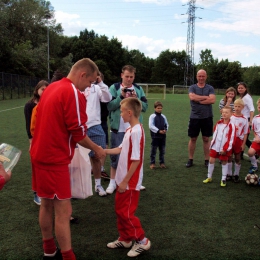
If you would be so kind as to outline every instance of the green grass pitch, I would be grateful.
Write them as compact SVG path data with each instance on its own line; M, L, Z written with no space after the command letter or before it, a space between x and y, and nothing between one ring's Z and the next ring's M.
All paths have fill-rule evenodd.
M188 96L184 94L168 94L163 102L163 112L167 117L170 126L167 135L167 140L165 162L168 169L149 170L150 136L148 126L148 119L153 110L153 104L155 100L149 100L149 109L144 115L144 126L146 134L146 141L143 184L147 190L141 192L139 207L136 213L152 243L152 248L137 259L259 259L259 252L260 230L254 227L255 223L260 225L260 216L259 212L260 202L259 197L260 187L247 186L243 180L250 165L248 160L243 160L240 175L242 181L237 184L228 182L226 188L220 187L221 171L221 166L216 163L212 184L205 184L201 183L206 176L207 170L204 166L201 135L198 140L194 161L194 167L188 169L184 166L188 158L187 146L188 142L187 129L190 110ZM26 136L23 107L28 99L0 101L0 143L6 142L16 146L22 150L22 155L20 161L14 169L12 179L0 193L0 260L22 259L42 259L42 246L40 229L38 223L38 214L39 208L33 201L33 194L31 190L31 174L27 135ZM117 238L116 219L114 211L114 194L103 198L95 194L86 200L72 200L73 216L79 217L80 224L71 226L73 248L78 259L129 259L126 255L128 249L114 250L106 248L106 244ZM214 123L219 117L218 104L222 94L214 105ZM107 158L106 169L109 173L109 158ZM106 188L109 182L102 180L102 184ZM258 97L254 97L254 103Z

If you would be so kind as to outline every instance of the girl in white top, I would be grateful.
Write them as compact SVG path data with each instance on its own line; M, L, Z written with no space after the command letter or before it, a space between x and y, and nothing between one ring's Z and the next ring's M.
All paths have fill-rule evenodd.
M248 88L246 84L247 83L241 82L239 83L238 84L237 91L240 97L243 101L244 103L244 107L242 111L242 113L248 120L250 129L251 129L253 117L254 117L254 111L255 111L252 98L250 94L248 92ZM248 138L249 134L248 134L246 142L246 144L248 148L251 146L251 142ZM241 154L241 159L243 158L243 154Z

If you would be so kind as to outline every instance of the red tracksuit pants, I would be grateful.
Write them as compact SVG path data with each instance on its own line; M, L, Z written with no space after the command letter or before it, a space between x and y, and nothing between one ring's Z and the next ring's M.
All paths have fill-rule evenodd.
M122 193L116 192L115 201L115 209L117 217L117 226L121 241L123 241L142 240L145 236L144 230L142 228L139 218L138 218L134 215L137 208L140 194L140 191L132 190L126 190L126 191Z

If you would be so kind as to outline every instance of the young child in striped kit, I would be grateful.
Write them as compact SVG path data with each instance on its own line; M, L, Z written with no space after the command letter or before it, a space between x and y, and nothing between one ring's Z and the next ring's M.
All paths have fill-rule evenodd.
M218 121L214 128L213 136L210 147L210 154L207 179L204 180L203 183L208 183L212 182L212 176L214 169L215 161L218 157L222 165L222 177L220 185L225 188L226 184L226 177L228 173L228 159L232 153L232 149L233 143L235 136L235 127L233 123L231 123L230 118L232 115L232 108L227 106L222 109L222 119Z
M117 226L119 234L119 238L116 240L107 244L107 247L112 249L121 248L132 248L127 254L130 257L135 257L145 251L150 249L151 243L149 239L145 237L145 233L141 225L139 218L135 216L135 212L138 206L138 204L143 176L143 165L144 155L145 139L144 130L139 121L139 117L142 109L142 104L140 100L134 97L129 97L122 100L120 103L121 116L124 122L129 122L130 126L126 131L122 143L118 147L110 149L105 149L107 154L120 154L118 165L116 172L115 179L117 186L115 200L115 209L117 217ZM134 245L131 244L134 239L135 241Z
M235 159L234 172L234 176L232 176L232 156L229 157L228 164L228 171L227 180L231 180L233 179L235 183L239 183L239 174L241 166L241 152L244 151L246 141L248 132L249 132L248 120L242 113L242 109L244 108L244 104L243 100L240 98L235 100L234 104L234 108L235 112L230 118L231 122L235 125L236 129L236 136L233 145L232 152L234 155Z

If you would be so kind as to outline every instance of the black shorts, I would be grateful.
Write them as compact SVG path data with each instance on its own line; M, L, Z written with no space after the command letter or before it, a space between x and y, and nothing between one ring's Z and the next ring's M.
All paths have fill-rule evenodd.
M188 127L188 136L192 138L195 137L199 136L201 130L202 136L208 137L212 136L213 132L213 118L211 117L208 118L200 119L196 119L190 118L189 124Z

